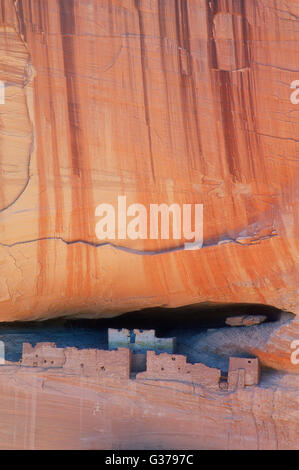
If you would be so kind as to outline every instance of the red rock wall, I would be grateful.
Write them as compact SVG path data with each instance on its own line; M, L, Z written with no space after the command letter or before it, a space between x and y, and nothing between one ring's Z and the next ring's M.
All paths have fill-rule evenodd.
M233 392L213 392L204 387L192 387L181 384L155 383L109 379L94 379L61 374L50 370L41 372L36 369L9 367L2 367L0 377L1 406L0 411L0 449L7 449L160 449L298 449L298 418L298 388L298 377L288 376L275 381L275 387L271 388L271 380L262 387L251 387Z
M0 80L9 81L1 120L0 149L0 320L47 318L63 314L92 316L113 315L131 309L164 304L172 306L204 301L264 303L295 312L298 308L298 205L296 159L298 155L298 115L296 106L290 102L290 83L298 77L298 0L230 0L226 1L188 0L67 0L5 0L0 3ZM128 203L204 203L204 246L201 250L149 256L127 253L111 247L95 247L95 207L101 203L116 203L118 195L127 195ZM115 240L115 244L141 250L158 250L177 245L183 241Z

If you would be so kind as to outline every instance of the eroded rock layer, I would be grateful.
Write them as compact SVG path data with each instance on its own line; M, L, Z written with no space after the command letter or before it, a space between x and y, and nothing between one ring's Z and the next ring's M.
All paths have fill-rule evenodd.
M296 159L298 155L298 108L290 100L292 82L298 78L299 0L225 0L42 0L3 0L0 4L0 79L5 83L6 101L0 108L0 321L40 319L62 315L105 316L148 306L163 305L173 306L205 301L262 303L298 313L298 228ZM204 203L204 247L200 250L145 254L181 245L185 240L112 240L113 246L97 246L95 209L99 203L116 203L118 195L126 195L128 203ZM138 251L119 251L119 245Z
M205 386L172 381L154 380L138 380L90 377L63 373L59 370L12 366L5 366L0 374L1 410L0 449L112 449L116 450L133 449L234 449L277 450L298 448L298 376L266 377L261 385L228 392L212 390Z

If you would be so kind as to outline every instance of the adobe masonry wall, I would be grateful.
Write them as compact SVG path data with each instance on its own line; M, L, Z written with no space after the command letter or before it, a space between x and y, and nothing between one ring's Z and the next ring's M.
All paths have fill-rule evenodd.
M113 349L121 347L128 347L131 351L136 352L146 351L146 350L150 349L154 350L158 352L164 352L173 353L175 349L175 338L157 338L154 329L150 330L144 330L134 329L132 333L133 333L134 342L131 342L131 331L128 329L116 329L108 328L108 341L109 349Z
M258 384L260 380L260 366L258 358L230 358L229 365L228 378L226 383L220 382L221 374L220 369L210 368L201 363L189 364L185 356L165 353L158 354L154 351L147 351L145 363L145 354L133 354L129 348L121 348L112 351L106 350L89 349L79 350L75 348L57 348L55 343L39 343L34 347L24 342L21 365L30 367L61 368L71 373L89 376L112 377L120 379L130 379L131 372L137 372L136 379L154 379L173 380L215 387L219 387L224 390L232 390Z
M130 346L130 330L124 328L122 329L116 329L108 328L108 345L109 349L116 349L119 347L124 347L129 348Z
M49 368L60 367L70 372L77 374L106 376L126 379L130 379L131 361L131 353L129 349L121 348L116 351L89 349L78 350L77 348L56 348L55 343L39 343L34 347L27 343L23 343L23 352L21 362L22 366L37 367L45 367Z
M257 385L260 381L260 376L261 372L259 360L258 358L243 358L231 357L229 361L228 382L228 388L231 389L238 388L242 388L245 386Z
M76 348L66 348L65 353L66 361L64 365L64 368L75 373L79 373L81 372L85 375L95 375L106 376L124 379L130 379L131 363L131 351L126 348L120 348L115 351L90 349L86 350L76 350Z
M191 382L209 386L219 386L221 371L220 369L211 368L199 363L195 364L187 363L186 357L182 355L172 355L164 353L158 355L153 351L147 351L147 364L146 371L137 374L136 379L168 379Z
M23 343L22 358L20 362L23 366L38 367L62 367L65 362L65 356L63 348L57 348L55 343L39 343L34 347L28 343Z
M158 352L159 351L172 354L175 348L175 338L157 338L155 335L155 330L142 330L134 329L133 331L135 335L135 346L134 350L137 351L143 350L151 348Z

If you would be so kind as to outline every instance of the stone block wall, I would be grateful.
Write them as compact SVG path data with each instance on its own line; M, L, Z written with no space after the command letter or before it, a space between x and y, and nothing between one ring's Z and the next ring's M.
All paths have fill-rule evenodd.
M191 382L209 386L219 386L219 384L221 373L220 369L211 368L199 363L197 364L193 364L187 363L186 357L182 355L173 355L165 353L162 353L158 355L153 351L147 351L147 366L146 371L136 375L137 379L167 379Z
M22 358L20 362L22 366L51 368L58 367L62 368L66 371L76 374L90 375L95 376L105 376L122 378L126 379L130 379L131 359L131 351L126 348L121 348L115 351L91 349L78 350L77 348L57 348L55 343L39 343L34 347L28 343L24 343Z
M229 361L229 368L227 380L221 382L221 369L208 367L200 363L192 364L187 362L186 356L163 353L158 354L154 351L147 351L146 355L140 352L134 353L128 347L115 350L109 350L66 348L57 348L55 343L39 343L34 347L28 343L24 343L22 357L20 365L30 367L61 368L67 373L98 377L112 377L122 379L130 379L136 372L136 379L144 380L157 379L197 384L218 388L224 390L233 390L259 384L261 371L258 358L243 358L231 357ZM134 329L136 344L143 345L156 340L154 330L149 330L144 333ZM128 330L118 331L123 335L127 334Z
M126 347L135 352L144 352L148 350L153 350L157 352L167 352L171 354L175 351L175 338L157 338L154 329L148 330L143 330L135 329L131 332L130 330L126 329L116 329L108 328L108 343L109 349L114 349L122 347Z
M122 329L118 329L108 328L108 345L109 349L114 349L126 347L129 348L130 346L130 330L124 328Z
M65 353L66 361L64 365L64 369L77 373L82 373L83 375L106 376L124 379L130 379L131 359L131 351L126 348L120 348L115 351L90 349L82 350L78 350L75 348L66 348Z
M28 343L23 343L22 358L20 362L23 366L36 367L62 367L65 362L64 348L57 348L55 343L37 343L35 347Z
M229 361L228 382L229 388L234 386L232 385L236 383L236 376L240 376L239 377L238 381L244 382L244 386L258 385L260 380L260 375L261 373L259 359L257 358L243 358L231 357ZM241 370L243 370L245 374L240 374L244 376L242 380L239 373L236 372Z

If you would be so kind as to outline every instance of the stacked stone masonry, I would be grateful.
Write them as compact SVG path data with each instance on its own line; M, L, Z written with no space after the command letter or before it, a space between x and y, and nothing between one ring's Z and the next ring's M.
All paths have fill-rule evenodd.
M175 349L175 338L157 338L154 329L148 330L141 330L137 329L131 330L123 328L124 329L116 329L108 328L108 341L109 349L116 349L120 347L125 347L129 348L132 352L138 352L145 351L150 349L158 352L162 352L173 353Z
M23 347L23 353L20 363L22 367L57 368L62 368L65 372L78 375L105 377L111 377L128 380L134 377L139 381L148 380L156 380L181 382L210 387L216 387L225 390L233 390L247 386L258 385L260 380L260 367L258 358L230 358L227 378L223 378L220 369L212 368L200 363L188 364L186 356L163 353L158 354L154 351L147 351L146 355L139 353L135 354L128 348L121 348L117 350L79 349L70 347L64 348L57 348L55 343L39 343L35 346L25 343Z

